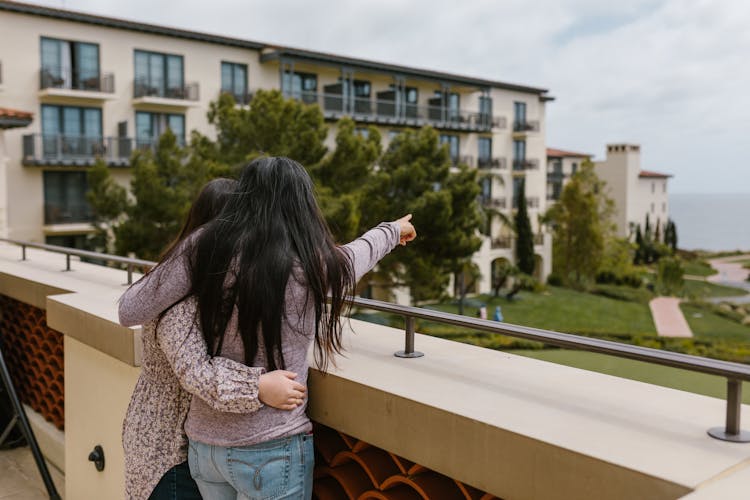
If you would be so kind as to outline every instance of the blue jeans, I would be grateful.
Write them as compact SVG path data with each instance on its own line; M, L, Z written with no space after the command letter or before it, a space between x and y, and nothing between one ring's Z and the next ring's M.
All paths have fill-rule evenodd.
M314 457L313 438L312 434L298 434L291 436L269 441L246 447L221 447L190 440L188 458L191 475L195 480L204 499L219 500L261 500L281 499L308 500L312 497Z
M194 480L191 477L187 462L183 462L167 471L160 480L149 497L149 500L201 500L201 495Z

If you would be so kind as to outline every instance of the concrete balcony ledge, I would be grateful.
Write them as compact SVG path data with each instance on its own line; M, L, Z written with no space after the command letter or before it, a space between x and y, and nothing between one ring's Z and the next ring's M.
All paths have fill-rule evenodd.
M352 319L345 332L346 353L327 376L311 369L309 411L314 420L504 499L661 499L746 498L750 471L750 444L735 444L710 439L705 430L724 423L725 401L623 379L417 334L416 349L425 353L421 359L394 358L393 352L404 347L402 331ZM67 497L121 498L122 494L121 422L138 372L139 328L129 329L118 326L115 299L123 289L124 272L74 261L72 272L63 272L64 256L29 250L29 261L19 262L20 248L0 244L0 293L11 294L25 287L34 292L14 293L17 300L38 300L41 293L56 294L45 299L49 326L65 334L65 460ZM95 444L104 446L108 467L100 474L85 458ZM743 429L750 429L750 407L743 406Z

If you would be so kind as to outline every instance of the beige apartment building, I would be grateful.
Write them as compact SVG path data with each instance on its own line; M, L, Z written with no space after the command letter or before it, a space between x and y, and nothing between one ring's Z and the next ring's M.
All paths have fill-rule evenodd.
M615 201L616 234L620 237L634 237L637 224L644 230L647 217L653 231L658 227L662 236L669 217L668 190L667 182L672 175L641 169L640 146L632 144L608 144L605 160L594 162L596 175L606 183L607 194ZM583 161L593 159L591 154L547 148L547 201L552 204L559 199L563 187L571 175L575 173Z
M0 0L0 69L0 106L33 113L35 119L28 127L5 131L5 165L1 173L5 187L0 194L0 236L71 246L82 246L90 229L91 211L85 200L87 170L99 156L105 159L117 181L126 186L129 180L129 156L134 149L148 147L169 127L183 142L193 129L210 136L216 135L206 116L209 103L223 92L231 92L240 103L247 103L256 89L280 89L286 96L319 105L331 127L328 143L333 146L335 120L347 114L363 127L378 126L386 142L404 129L429 125L438 130L454 161L466 163L485 172L482 183L482 203L510 215L522 178L526 181L526 196L535 235L539 277L543 279L551 270L551 238L538 224L536 214L546 210L547 172L545 168L545 103L551 99L545 89L322 53L39 6ZM488 236L474 258L484 276L475 291L490 291L492 263L502 259L514 260L511 231L496 217L488 223Z

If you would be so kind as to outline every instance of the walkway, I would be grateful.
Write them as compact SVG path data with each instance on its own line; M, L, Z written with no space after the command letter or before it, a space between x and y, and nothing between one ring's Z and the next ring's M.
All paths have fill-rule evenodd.
M658 297L650 300L649 305L653 319L658 335L664 337L678 337L691 338L693 334L682 312L679 307L680 299L671 297Z
M750 292L750 281L746 281L750 275L750 269L744 268L742 262L750 259L750 254L739 255L714 259L709 260L710 265L719 272L711 276L707 277L707 281L718 284L744 289ZM738 304L750 303L750 293L746 295L725 297L708 298L708 301L716 303L725 302L732 302Z
M28 447L22 447L9 450L0 450L0 500L42 500L49 499L32 455ZM48 468L60 495L64 498L64 477L60 471L48 462Z

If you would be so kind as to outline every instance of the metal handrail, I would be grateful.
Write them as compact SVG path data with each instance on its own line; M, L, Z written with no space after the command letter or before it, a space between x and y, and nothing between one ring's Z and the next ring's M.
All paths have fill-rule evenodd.
M742 381L750 382L750 366L743 364L678 353L576 335L476 318L439 311L396 304L356 297L349 297L348 301L355 306L367 309L399 315L405 317L405 349L394 354L399 357L410 358L422 357L423 353L415 350L415 319L422 319L457 326L492 334L500 334L535 341L554 346L598 353L723 377L727 378L727 397L726 422L724 427L713 427L707 431L710 436L717 439L736 442L750 442L750 432L741 430L740 426ZM132 271L135 266L153 267L156 262L52 245L34 243L0 237L0 242L15 244L22 247L22 260L26 260L26 248L35 248L66 255L66 271L70 271L70 257L75 256L91 258L124 264L127 266L128 284L132 284Z

